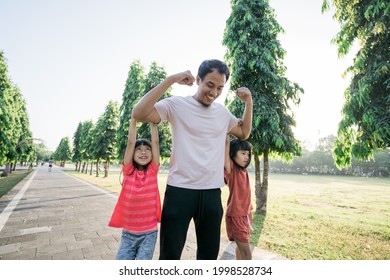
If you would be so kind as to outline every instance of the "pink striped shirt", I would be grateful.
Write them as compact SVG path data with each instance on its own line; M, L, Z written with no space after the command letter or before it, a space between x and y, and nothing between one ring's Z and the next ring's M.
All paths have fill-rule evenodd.
M119 197L110 221L108 226L122 228L130 232L140 233L158 229L157 228L157 223L161 222L161 205L157 178L159 167L157 164L152 161L148 166L146 170L141 171L135 168L132 162L125 166L122 162L122 168L124 176L123 186Z

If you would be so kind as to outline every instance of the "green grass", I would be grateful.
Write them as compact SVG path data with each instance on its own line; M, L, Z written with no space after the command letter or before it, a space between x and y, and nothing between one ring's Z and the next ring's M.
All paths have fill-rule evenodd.
M31 172L27 170L15 170L6 177L0 177L0 197L1 197L9 192L8 191L18 184L21 181ZM0 171L1 174L3 172L1 171Z
M268 195L268 209L266 217L255 216L257 230L252 236L251 242L265 249L276 252L293 259L355 259L359 260L378 259L390 259L390 179L322 176L286 175L271 174Z
M386 260L390 259L390 180L382 178L366 178L335 176L325 176L270 174L269 183L267 209L267 216L254 214L254 231L251 237L251 243L265 249L292 259L339 260L351 259L358 260ZM119 181L119 173L112 173L106 178L87 175L74 172L69 173L115 192L119 192L121 188ZM159 173L159 187L163 198L165 188L167 173ZM229 190L225 186L222 190L222 201L225 206ZM253 204L255 206L254 188L252 192ZM252 186L254 186L254 177L251 173ZM221 229L225 231L224 222Z

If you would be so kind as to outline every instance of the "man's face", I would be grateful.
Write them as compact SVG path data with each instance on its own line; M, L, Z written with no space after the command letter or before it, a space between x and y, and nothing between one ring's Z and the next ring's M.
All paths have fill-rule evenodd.
M221 74L216 70L212 71L214 72L209 73L201 80L199 76L197 76L196 81L199 87L197 92L194 98L203 105L208 106L212 104L221 94L223 89L226 82L226 78L225 74Z

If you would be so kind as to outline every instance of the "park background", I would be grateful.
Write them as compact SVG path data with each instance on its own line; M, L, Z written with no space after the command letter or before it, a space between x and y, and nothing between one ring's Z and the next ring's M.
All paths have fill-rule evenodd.
M29 118L32 137L37 140L38 159L21 161L24 165L32 161L34 165L44 163L52 155L60 166L70 161L73 138L81 122L96 122L107 110L112 100L120 104L128 79L129 69L137 59L148 74L155 70L159 73L173 73L189 69L195 74L200 62L207 58L223 59L226 50L221 43L227 19L230 14L229 1L198 1L193 5L178 5L178 1L156 1L150 6L143 2L119 1L114 4L103 1L68 2L30 1L13 2L1 1L1 23L8 27L1 30L1 45L8 68L10 80L21 90ZM329 43L339 30L338 23L328 14L321 14L321 1L276 1L268 1L275 10L277 20L286 31L279 36L281 45L287 52L284 62L288 79L298 83L304 90L299 107L293 107L297 124L294 133L303 146L302 157L297 157L289 164L282 161L270 160L269 214L265 217L258 216L257 224L263 237L251 242L273 250L278 251L291 258L358 259L389 259L389 219L388 178L389 162L389 150L377 152L375 159L365 162L353 162L351 167L340 170L335 166L332 153L343 101L343 93L350 83L349 77L341 76L347 67L351 65L355 49L344 58L337 58L337 47ZM289 197L295 206L286 213L274 211L277 204L286 205L279 196L273 197L273 190L277 190L275 173L295 173L297 177L292 177L283 184L288 190L281 189L281 193L295 190L296 196ZM294 248L283 249L287 243L302 248L311 243L306 240L315 231L323 234L314 238L317 249L307 246L306 255L294 255ZM113 163L112 174L99 174L104 168L104 161L96 165L90 178L95 176L118 179L119 175L115 173L115 160L108 160ZM301 215L294 207L306 204L311 208L323 209L324 213ZM344 209L342 224L337 224L337 217L327 221L323 216L330 217L328 209ZM300 230L294 241L277 235L290 227L293 231ZM303 182L307 203L302 201L293 178L300 178L298 182ZM184 95L193 94L193 88L174 87L170 93ZM336 201L356 191L359 201L349 198L347 203ZM316 188L318 181L323 182L327 194L338 195L329 197L318 191L323 188ZM356 248L359 253L353 252L333 254L345 248ZM266 241L267 231L269 236L280 237L281 244L274 240ZM325 200L317 201L309 195L310 191L316 192L316 196ZM219 102L223 102L229 91L228 84ZM304 223L304 219L319 222L316 226ZM328 248L332 253L323 255L317 252ZM333 178L334 174L355 176ZM341 185L351 185L355 187L343 189ZM352 237L354 241L346 241L345 236ZM373 191L371 199L365 191ZM284 217L287 224L276 218ZM331 181L336 185L336 189L331 188ZM342 184L343 179L353 180ZM327 177L311 177L316 176L327 174ZM333 234L325 234L325 228ZM295 226L290 221L298 221ZM268 228L277 229L273 233ZM343 233L340 237L334 233Z

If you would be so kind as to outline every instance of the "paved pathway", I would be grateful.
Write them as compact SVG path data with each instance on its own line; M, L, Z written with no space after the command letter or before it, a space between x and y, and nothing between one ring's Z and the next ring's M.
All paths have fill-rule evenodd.
M62 172L60 168L53 168L52 172L48 172L46 165L37 168L6 195L0 198L0 260L28 260L32 259L51 260L62 260L67 259L80 260L85 259L94 260L107 259L111 260L115 258L122 230L108 227L107 225L118 196L99 187L95 186ZM191 225L181 259L196 259L196 246L194 229ZM235 246L222 235L219 259L225 260L234 259ZM253 259L286 259L282 256L254 247L253 252ZM158 259L158 243L153 259Z

